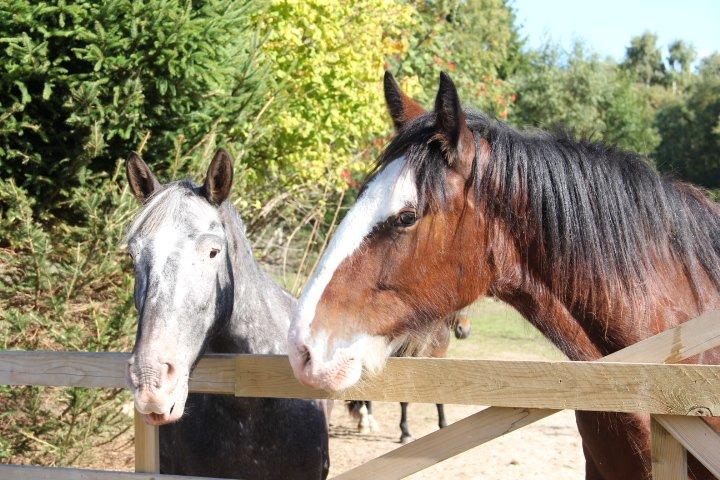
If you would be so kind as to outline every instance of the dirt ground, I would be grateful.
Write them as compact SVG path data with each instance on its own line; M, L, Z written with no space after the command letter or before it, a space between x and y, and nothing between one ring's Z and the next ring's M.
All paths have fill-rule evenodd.
M584 460L579 436L575 427L574 412L564 411L554 415L457 456L410 477L415 480L462 479L495 480L535 479L540 480L575 480L584 478ZM331 462L331 477L400 446L399 441L399 430L400 406L395 403L373 402L373 413L379 427L378 432L362 434L357 431L356 423L348 414L341 402L336 402L331 421L330 436ZM408 418L411 433L416 439L437 429L437 416L435 406L431 404L410 404ZM446 416L448 423L455 422L481 409L477 407L454 405L446 405Z

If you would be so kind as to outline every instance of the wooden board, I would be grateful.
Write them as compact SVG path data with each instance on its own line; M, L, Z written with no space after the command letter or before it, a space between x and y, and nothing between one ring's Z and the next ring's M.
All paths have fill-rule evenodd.
M679 441L678 441L653 418L651 419L651 442L652 480L675 480L682 479L687 477L687 454L685 449Z
M720 415L720 366L696 365L621 364L617 363L587 362L507 361L415 358L391 358L380 376L365 378L357 386L341 392L318 391L304 386L295 380L286 356L248 356L237 356L237 371L236 396L268 397L354 399L360 398L382 401L405 401L417 403L432 403L490 405L508 407L543 408L627 412L640 412L691 415Z
M627 362L660 363L670 364L679 362L713 348L720 346L720 310L713 310L673 328L667 330L612 354L603 357L602 361L608 362L612 361Z
M674 437L699 461L714 475L720 479L720 436L701 419L693 417L656 415L654 419L666 429Z
M361 480L377 478L390 479L403 478L415 472L422 470L474 447L541 419L556 412L551 410L492 407L472 415L399 448L335 477L336 480Z
M0 384L9 385L24 385L82 387L97 388L124 388L126 384L125 373L130 353L100 352L21 351L0 351ZM235 363L233 355L213 355L205 355L199 362L190 380L190 390L196 392L233 394L235 387Z
M0 465L0 479L27 480L220 480L215 478L188 476L156 474L126 472L68 468L27 466L6 465Z
M679 361L720 345L720 338L715 333L716 327L706 323L708 316L703 316L669 330L658 336L651 337L603 358L602 361L614 361L618 362L644 360L648 362ZM392 475L386 473L381 477L387 480L400 479L431 466L429 461L414 463L414 455L419 449L424 451L423 458L428 460L435 458L437 463L451 457L445 453L445 446L438 438L442 439L442 430L426 436L348 471L340 476L344 478L373 478L367 474L378 472L378 466L390 464ZM487 442L515 429L516 425L525 425L558 412L560 410L530 410L530 415L538 415L533 421L527 421L529 417L526 409L507 410L501 407L491 407L474 415L479 422L481 416L498 423L490 434L476 436L473 441L467 441L461 447L453 448L456 454ZM685 417L664 416L663 421L672 428L679 428L683 425L674 425L677 420ZM701 442L703 438L696 435L686 445ZM702 462L712 462L711 454L709 458L703 458ZM716 446L710 446L716 451L720 451ZM704 437L710 436L706 430Z
M94 353L84 352L24 351L0 351L0 384L11 385L66 386L112 388L125 388L125 369L130 354L102 352Z
M135 435L134 439L135 457L135 471L145 473L160 473L159 428L159 427L146 424L141 415L136 409L134 412L134 431Z

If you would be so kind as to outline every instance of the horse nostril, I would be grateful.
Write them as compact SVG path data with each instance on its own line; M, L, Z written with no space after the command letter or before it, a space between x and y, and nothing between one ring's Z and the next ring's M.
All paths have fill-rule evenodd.
M311 355L310 351L308 347L303 345L299 350L300 355L302 360L302 364L303 368L307 367L307 366L311 361Z
M163 366L165 371L165 377L168 381L173 382L175 377L177 374L177 369L174 364L175 363L167 362L163 362Z

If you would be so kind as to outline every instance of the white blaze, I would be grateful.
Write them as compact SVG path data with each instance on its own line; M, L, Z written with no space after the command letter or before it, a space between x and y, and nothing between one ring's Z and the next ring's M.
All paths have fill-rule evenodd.
M305 342L308 340L310 326L315 315L317 304L339 265L362 245L364 240L373 228L408 205L417 205L417 193L414 170L405 167L405 157L400 157L390 163L375 176L363 193L347 214L339 226L322 258L316 271L306 285L300 298L298 312L293 321L289 338Z

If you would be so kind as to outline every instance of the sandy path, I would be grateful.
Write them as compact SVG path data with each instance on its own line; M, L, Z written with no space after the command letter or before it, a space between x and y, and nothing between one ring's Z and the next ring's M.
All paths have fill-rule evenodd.
M584 462L580 439L575 426L573 411L564 411L469 451L410 477L415 480L464 479L503 480L525 479L552 480L576 480L584 478ZM381 428L375 433L361 434L357 432L355 423L338 401L331 422L331 476L344 471L398 447L400 409L398 404L379 402L373 404L375 418ZM412 404L408 413L411 433L417 438L434 430L437 422L435 406L431 404ZM448 423L456 421L479 410L479 407L448 405L446 411Z

